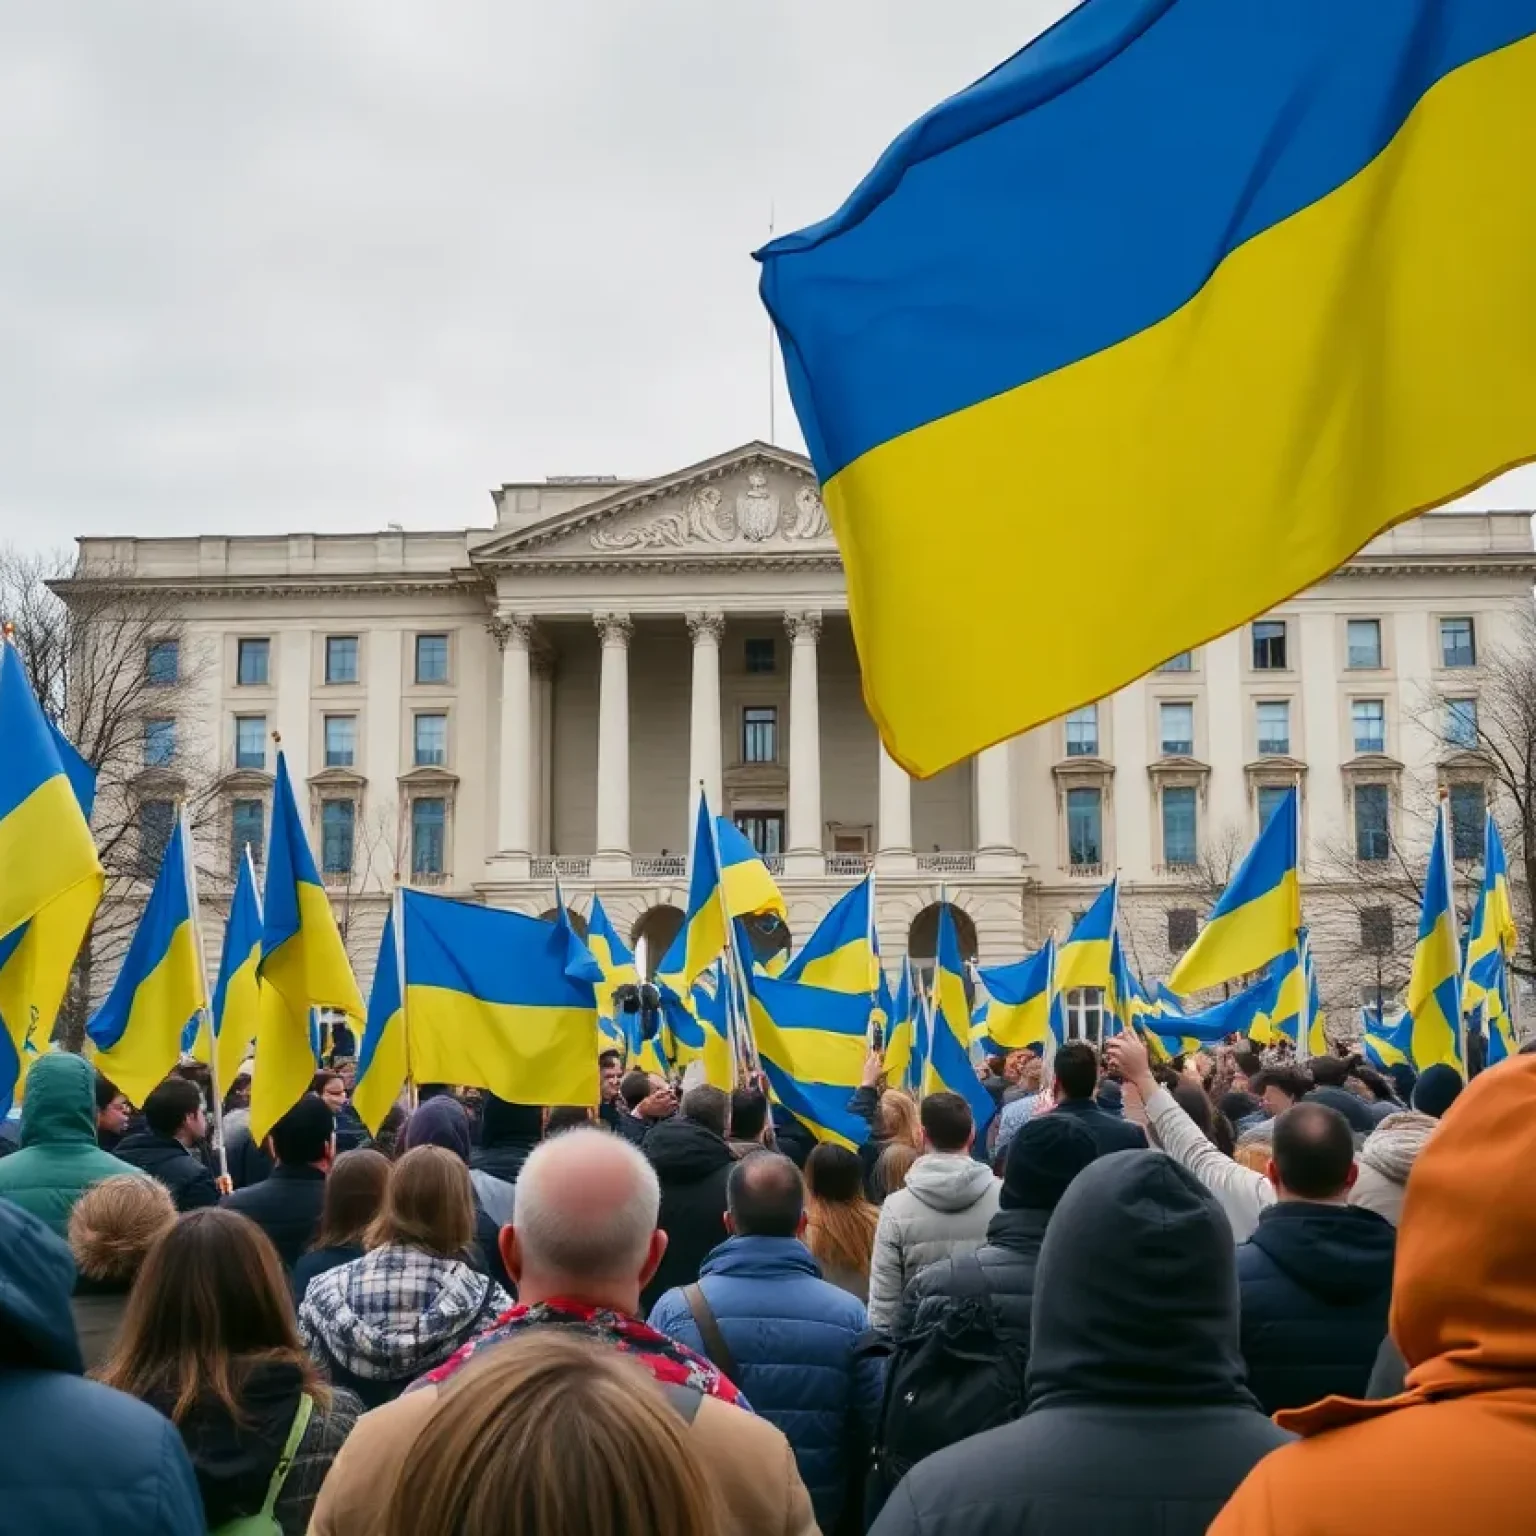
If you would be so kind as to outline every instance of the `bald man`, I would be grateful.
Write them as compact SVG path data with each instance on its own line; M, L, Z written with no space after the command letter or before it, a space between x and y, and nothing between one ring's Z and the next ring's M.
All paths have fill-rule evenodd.
M311 1536L371 1536L384 1527L397 1473L434 1410L439 1396L471 1359L543 1327L567 1328L633 1359L690 1426L690 1435L726 1508L725 1532L816 1536L815 1516L789 1444L779 1429L752 1414L734 1385L708 1359L639 1321L640 1294L661 1261L667 1237L656 1228L660 1196L655 1170L633 1145L604 1131L576 1129L537 1146L524 1165L516 1187L512 1222L499 1232L499 1249L520 1301L444 1364L420 1379L400 1399L361 1418L328 1475L312 1518Z

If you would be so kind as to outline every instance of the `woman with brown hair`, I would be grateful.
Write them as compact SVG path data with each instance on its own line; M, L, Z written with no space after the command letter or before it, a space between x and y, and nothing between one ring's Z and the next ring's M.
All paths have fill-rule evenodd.
M299 1310L299 1329L304 1342L335 1383L349 1387L369 1409L393 1400L418 1376L437 1365L514 1304L502 1287L473 1269L463 1256L475 1236L475 1210L468 1170L463 1161L442 1146L413 1146L391 1169L383 1210L367 1233L365 1256L320 1275L310 1284Z
M385 1530L386 1536L685 1536L713 1536L725 1526L708 1476L691 1444L683 1412L663 1395L667 1390L616 1351L603 1349L553 1329L499 1346L443 1393L439 1405L403 1463Z
M390 1162L382 1153L372 1149L356 1149L339 1156L327 1177L320 1226L313 1244L293 1268L293 1292L296 1303L301 1303L311 1281L321 1274L362 1257L366 1250L364 1237L382 1209L390 1174Z
M298 1337L287 1279L273 1244L258 1227L233 1211L210 1208L185 1214L153 1244L132 1289L118 1346L99 1375L102 1381L149 1403L176 1424L195 1471L210 1528L271 1509L285 1536L303 1536L325 1474L362 1410L349 1393L330 1391L318 1376Z
M872 1052L866 1062L862 1083L848 1103L848 1111L870 1122L870 1134L859 1150L866 1195L877 1206L888 1191L881 1189L876 1178L876 1168L885 1150L894 1145L909 1145L916 1155L921 1153L923 1141L916 1102L910 1095L881 1085L884 1081L883 1059L878 1052Z
M823 1278L867 1303L869 1276L875 1232L880 1215L876 1207L865 1198L862 1167L858 1155L834 1143L821 1143L811 1152L805 1166L807 1224L803 1240L821 1266Z
M88 1189L71 1211L67 1237L78 1271L71 1307L87 1371L100 1366L115 1344L121 1328L130 1289L152 1244L176 1223L177 1212L167 1188L153 1179L124 1175L102 1181Z

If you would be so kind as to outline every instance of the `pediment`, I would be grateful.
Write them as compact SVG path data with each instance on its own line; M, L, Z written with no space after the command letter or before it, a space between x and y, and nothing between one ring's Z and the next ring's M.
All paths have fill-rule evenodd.
M836 556L836 548L810 462L798 454L756 442L671 475L623 487L603 499L509 532L474 550L472 560L478 566L514 566L551 561L560 563L755 556Z

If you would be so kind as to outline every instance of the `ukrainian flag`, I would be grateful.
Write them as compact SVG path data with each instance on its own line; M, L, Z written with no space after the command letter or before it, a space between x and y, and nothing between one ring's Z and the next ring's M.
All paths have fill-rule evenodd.
M258 975L264 992L255 1050L260 1065L253 1082L251 1129L258 1142L264 1139L275 1122L307 1091L317 1067L311 1036L311 1012L317 1008L333 1008L345 1013L356 1028L365 1020L365 1009L330 905L325 895L294 795L284 753L278 751Z
M989 1092L982 1086L971 1063L969 1049L969 1009L964 990L963 963L948 901L940 904L934 980L934 1004L930 1052L926 1064L923 1088L924 1095L940 1090L958 1093L970 1104L977 1138L982 1138L996 1108Z
M693 990L694 1013L703 1032L701 1055L706 1083L730 1093L737 1082L737 1061L731 1015L732 989L723 961L718 961L701 975Z
M921 1016L921 1004L913 984L910 957L904 957L901 974L894 998L890 1003L884 1040L884 1060L886 1080L890 1087L915 1089L921 1078L921 1058L918 1048L918 1022Z
M1494 1004L1492 1012L1508 1012L1498 1007L1501 983L1507 983L1507 963L1518 947L1518 933L1513 914L1506 855L1491 813L1485 821L1484 876L1467 933L1463 1007L1468 1011L1488 1001Z
M1247 1033L1257 1020L1274 1008L1278 982L1275 976L1269 975L1212 1007L1193 1013L1182 1013L1177 1016L1179 1035L1173 1038L1181 1051L1187 1053L1204 1045L1218 1044L1234 1033Z
M1110 984L1111 947L1116 928L1118 880L1113 880L1077 921L1056 955L1056 987L1064 993L1079 989L1108 989Z
M208 1007L207 985L199 949L190 835L184 813L178 815L153 887L110 993L85 1028L96 1067L139 1105L179 1061L184 1028Z
M832 218L763 249L762 297L778 329L789 387L843 556L868 705L895 757L920 777L1128 684L1168 657L1214 638L1322 578L1384 529L1536 454L1536 294L1523 253L1536 241L1536 0L1088 0L1040 38L906 130ZM1081 621L1075 582L1085 537L1092 538L1099 606L1138 617L1061 656L1058 638ZM1052 660L999 688L993 661L1003 655Z
M979 968L979 976L992 1001L987 1020L987 1038L1000 1052L1031 1047L1042 1048L1052 1040L1055 1002L1058 992L1053 975L1057 962L1054 940L1049 937L1042 949L1020 961L1007 965Z
M875 919L873 877L868 876L834 904L782 973L782 979L872 999L877 996L881 968Z
M603 974L603 981L598 990L600 1028L612 1039L624 1044L624 1030L616 1023L613 996L618 987L638 985L639 975L633 952L624 943L613 926L599 897L594 895L587 925L587 947Z
M1399 1024L1391 1026L1386 1025L1379 1011L1368 1008L1361 1008L1361 1026L1363 1047L1368 1063L1383 1072L1410 1062L1411 1020L1406 1016Z
M691 863L688 908L678 942L682 964L679 973L683 985L676 991L683 992L722 952L726 943L725 910L719 852L715 837L715 823L709 812L702 790L699 796Z
M1443 812L1437 818L1424 888L1418 934L1406 1000L1407 1011L1411 1018L1411 1052L1418 1071L1435 1064L1446 1063L1465 1075L1464 1021L1462 1016L1460 955L1456 933L1451 863L1447 846L1446 818Z
M775 1099L819 1139L856 1149L868 1136L868 1123L847 1110L848 1101L860 1082L867 1049L868 998L754 974L746 981L748 1019L761 1064Z
M376 1135L391 1107L398 1101L408 1074L408 1063L397 920L398 892L383 929L359 1052L352 1104L372 1135Z
M1170 990L1186 996L1262 969L1294 947L1296 932L1301 925L1298 861L1299 804L1294 788L1270 818L1222 894L1192 946L1179 959L1168 979Z
M95 775L43 715L13 644L0 641L0 854L0 1016L0 1100L7 1108L20 1078L28 1044L49 1039L78 952L90 925L103 889L103 872L88 825Z
M1179 1054L1190 1055L1197 1051L1202 1043L1198 1038L1177 1033L1168 1033L1159 1027L1174 1024L1181 1028L1186 1016L1182 1001L1161 982L1154 998L1140 991L1140 1000L1135 1007L1133 1022L1148 1048L1149 1054L1154 1061L1167 1062Z
M212 1036L217 1045L217 1061L213 1063L216 1081L222 1092L232 1083L257 1036L260 1012L260 990L258 976L262 930L262 912L249 848L240 863L235 892L225 926L220 962L209 1014ZM209 1027L194 1027L193 1054L204 1063L210 1062Z
M597 1103L597 990L603 973L563 913L554 922L410 890L401 893L406 1014L411 1070L418 1080L480 1086L511 1102L536 1105L580 1105Z
M732 918L770 912L787 922L787 906L766 864L745 834L729 818L716 817L718 852L727 908Z

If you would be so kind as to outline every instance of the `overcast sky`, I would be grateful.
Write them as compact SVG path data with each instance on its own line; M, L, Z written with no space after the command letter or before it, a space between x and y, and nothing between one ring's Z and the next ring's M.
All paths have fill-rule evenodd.
M0 478L0 539L58 543L77 533L239 532L488 523L491 485L553 472L661 473L768 431L767 329L748 252L765 237L771 206L781 232L826 215L912 117L992 65L1070 7L1070 0L654 0L243 0L0 0ZM1477 499L1536 504L1535 472ZM781 393L778 440L801 441Z

